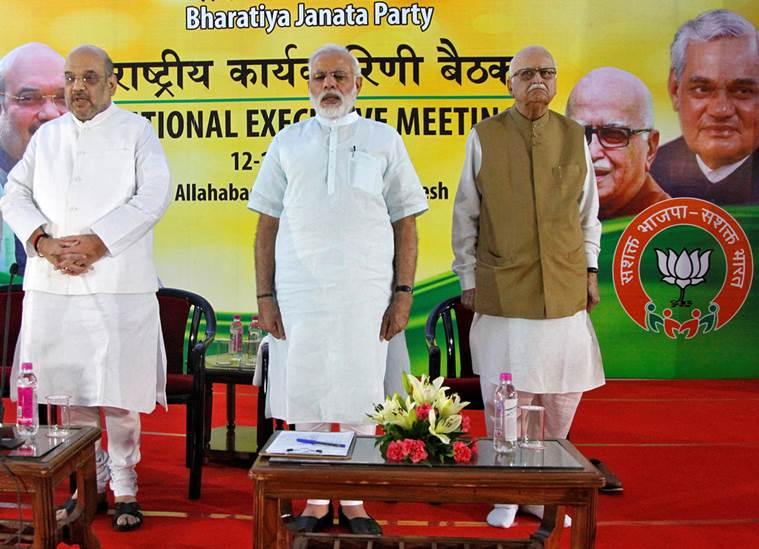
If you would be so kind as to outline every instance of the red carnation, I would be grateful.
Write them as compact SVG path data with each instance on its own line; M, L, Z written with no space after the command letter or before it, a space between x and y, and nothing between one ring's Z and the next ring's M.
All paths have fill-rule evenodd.
M416 407L416 416L418 420L426 421L432 408L431 404L427 403L424 403Z
M454 454L454 461L457 463L468 463L472 460L473 452L466 443L459 441L455 442L453 446Z
M386 452L388 460L393 461L399 462L404 460L407 453L404 449L403 443L399 441L392 441L388 446Z
M399 442L403 450L403 453L404 457L408 455L409 455L412 450L415 441L411 439L405 439Z
M428 455L423 441L419 440L411 440L410 442L412 443L411 448L409 455L410 458L413 463L417 463L426 459L427 459Z

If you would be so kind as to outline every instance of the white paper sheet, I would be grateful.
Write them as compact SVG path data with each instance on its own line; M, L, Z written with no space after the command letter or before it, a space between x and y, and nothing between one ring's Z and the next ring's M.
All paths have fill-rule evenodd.
M355 436L355 432L326 432L292 431L284 430L275 432L275 435L259 454L267 456L287 456L300 457L309 456L321 458L327 457L338 458L346 458L350 456Z

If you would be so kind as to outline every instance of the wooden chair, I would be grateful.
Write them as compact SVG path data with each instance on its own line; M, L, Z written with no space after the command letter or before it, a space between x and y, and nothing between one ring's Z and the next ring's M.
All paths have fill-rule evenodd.
M6 285L0 286L0 375L5 376L5 382L2 397L9 397L9 392L11 370L17 341L20 329L21 321L22 306L24 294L21 284L14 284L10 286ZM10 298L10 307L7 331L8 336L7 341L7 345L3 347L3 342L6 331L5 321L6 311L6 302Z
M202 469L204 458L205 378L205 354L216 334L216 319L214 311L209 302L199 295L184 290L169 288L161 288L157 293L159 304L162 330L166 352L167 364L166 394L169 404L186 405L186 466L190 468L189 491L189 499L196 499L200 498ZM204 337L199 339L201 321L205 323Z
M473 313L461 305L460 296L447 299L439 304L428 316L425 327L425 336L428 349L429 371L430 378L435 379L441 375L441 349L436 340L436 332L439 320L442 324L445 348L446 366L443 375L445 379L445 385L449 387L451 391L459 394L462 400L470 402L469 409L484 409L479 382L479 376L473 373L469 343L469 334Z

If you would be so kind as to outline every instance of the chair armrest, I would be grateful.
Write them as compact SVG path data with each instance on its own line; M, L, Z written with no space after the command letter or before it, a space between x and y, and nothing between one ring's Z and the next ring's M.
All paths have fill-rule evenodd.
M205 373L206 365L206 353L216 337L216 320L215 318L209 323L213 326L206 326L205 340L197 342L190 352L190 356L187 359L187 364L190 369L189 373L193 374L197 378L197 374L201 372Z
M436 309L432 314L429 315L425 324L425 339L428 350L428 374L432 380L440 376L440 349L436 341L436 327L439 316Z
M205 358L206 350L209 344L208 340L205 340L196 344L191 351L188 360L188 373L193 375L195 384L204 380L205 376Z
M428 372L431 379L435 379L440 376L440 350L438 346L433 341L432 345L428 347Z
M195 373L196 369L205 369L205 355L212 342L214 341L216 332L216 320L214 312L209 312L210 306L206 303L207 306L203 313L206 323L205 336L203 340L196 343L193 347L190 354L189 361Z

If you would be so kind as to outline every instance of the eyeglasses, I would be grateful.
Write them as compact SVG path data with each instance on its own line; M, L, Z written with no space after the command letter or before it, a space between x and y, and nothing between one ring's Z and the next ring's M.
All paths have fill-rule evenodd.
M557 69L554 67L550 67L546 68L526 68L516 71L512 74L512 78L519 77L523 81L531 81L538 72L543 80L551 80L557 75Z
M626 127L606 126L597 127L589 126L585 126L584 130L586 141L590 145L594 134L598 135L599 143L604 147L609 149L626 147L629 143L631 136L646 132L652 131L652 128L638 129L631 129Z
M17 96L0 92L1 95L12 100L22 108L37 109L41 109L47 100L50 100L57 109L66 109L66 104L64 95L56 94L48 95L44 95L37 92L23 92Z
M78 79L84 86L92 86L97 84L100 80L101 76L96 73L88 73L81 76L76 76L69 74L64 74L64 80L66 85L73 85Z
M338 84L342 84L349 78L353 76L351 72L337 71L333 71L327 72L319 71L310 76L309 78L321 84L329 74Z

